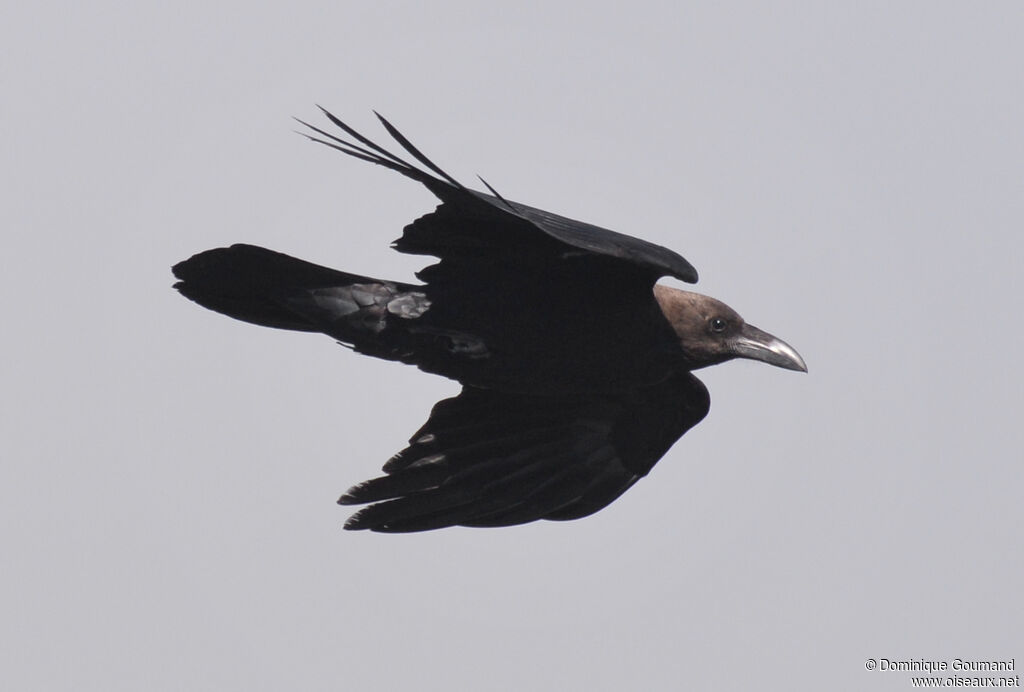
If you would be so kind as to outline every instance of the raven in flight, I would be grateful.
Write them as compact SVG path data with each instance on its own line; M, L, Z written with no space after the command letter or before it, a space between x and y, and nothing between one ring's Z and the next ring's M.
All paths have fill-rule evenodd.
M382 280L331 269L252 245L239 244L202 252L174 266L175 288L192 301L233 318L268 327L326 334L359 353L410 364L461 382L461 394L435 404L426 423L383 468L385 475L356 485L340 497L339 504L369 504L349 518L344 528L407 533L457 525L485 527L585 517L607 506L643 476L684 433L703 419L710 407L708 391L691 371L735 358L750 358L792 370L807 371L801 356L783 341L746 323L734 310L713 298L656 284L662 275L696 283L697 271L680 255L654 244L505 199L481 179L491 194L469 190L436 166L383 117L377 118L418 166L374 143L322 108L338 135L301 121L312 133L305 136L351 156L389 168L425 185L442 203L407 226L393 246L399 252L434 256L441 260L417 273L420 284Z

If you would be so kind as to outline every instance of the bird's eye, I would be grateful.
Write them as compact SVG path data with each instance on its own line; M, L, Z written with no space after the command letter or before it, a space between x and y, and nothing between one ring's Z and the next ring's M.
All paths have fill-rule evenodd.
M715 333L720 333L724 331L728 327L726 320L716 317L710 320L709 325L711 331Z

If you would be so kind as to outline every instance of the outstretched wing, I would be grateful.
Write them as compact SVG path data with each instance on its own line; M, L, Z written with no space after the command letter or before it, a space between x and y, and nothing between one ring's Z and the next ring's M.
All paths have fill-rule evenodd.
M432 173L426 172L368 139L321 107L327 118L356 142L342 138L310 124L298 121L320 136L304 136L355 157L389 168L420 182L444 202L436 211L419 219L405 228L403 236L393 246L403 253L430 255L453 261L495 258L545 262L583 256L609 258L641 275L652 284L660 276L669 275L690 283L697 282L697 273L693 266L677 253L652 243L505 199L484 182L492 195L467 189L428 159L382 116L376 114L388 132L406 151Z
M359 484L342 495L339 505L375 503L353 514L344 528L392 532L422 531L456 525L477 526L508 526L542 519L563 520L584 517L606 507L653 467L681 435L702 420L709 409L709 396L703 384L691 374L683 372L655 386L613 396L582 398L532 396L465 387L458 396L436 403L426 424L411 438L409 446L384 465L387 475Z

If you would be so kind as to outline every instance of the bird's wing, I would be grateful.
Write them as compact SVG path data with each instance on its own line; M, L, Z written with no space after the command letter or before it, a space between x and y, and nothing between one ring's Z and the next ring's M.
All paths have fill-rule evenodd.
M690 283L697 282L697 273L693 266L677 253L652 243L505 199L482 180L492 194L467 189L428 159L392 125L378 114L386 130L428 173L368 139L327 111L321 108L329 120L351 139L346 139L299 120L318 136L304 134L309 138L355 157L389 168L420 182L444 202L436 211L419 219L405 228L403 235L393 246L401 252L436 256L444 260L503 258L517 261L562 259L589 255L611 259L643 275L653 283L658 277L668 275Z
M651 469L682 434L701 421L709 409L709 396L703 384L690 373L682 373L652 387L614 396L579 398L532 396L465 387L458 396L436 403L426 424L411 438L409 446L384 465L387 475L360 484L347 491L339 501L341 505L375 503L353 514L344 528L392 532L422 531L456 525L477 526L508 526L542 519L563 520L587 516L608 505Z

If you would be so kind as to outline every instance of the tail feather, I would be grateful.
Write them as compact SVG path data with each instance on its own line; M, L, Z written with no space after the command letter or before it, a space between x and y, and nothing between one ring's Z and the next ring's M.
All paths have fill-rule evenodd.
M376 280L324 267L252 245L237 244L229 247L205 251L175 265L172 270L179 280L174 286L181 294L204 307L240 320L267 327L301 331L322 331L324 326L315 319L316 315L303 310L295 310L294 297L318 289L377 282Z

